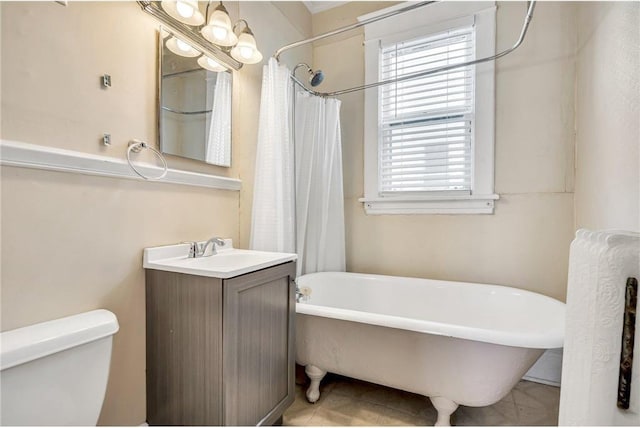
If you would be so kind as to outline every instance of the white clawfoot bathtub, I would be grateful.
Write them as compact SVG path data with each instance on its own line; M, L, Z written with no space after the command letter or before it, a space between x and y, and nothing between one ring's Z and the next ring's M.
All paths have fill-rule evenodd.
M312 403L319 399L319 383L326 373L331 372L428 396L438 412L436 425L450 425L450 416L459 405L486 406L502 400L546 349L563 347L565 303L542 295L510 287L340 272L324 272L304 275L297 279L298 288L304 294L298 297L296 327L296 361L304 366L311 383L307 391L307 399Z

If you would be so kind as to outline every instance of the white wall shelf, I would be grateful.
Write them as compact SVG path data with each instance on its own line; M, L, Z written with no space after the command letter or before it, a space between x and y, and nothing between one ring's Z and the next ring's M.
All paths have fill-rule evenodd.
M36 169L48 170L89 175L145 181L135 174L125 159L126 154L123 152L123 159L97 155L74 151L8 140L0 140L0 165ZM169 168L165 178L152 182L175 184L226 190L239 191L241 187L241 180L238 179L174 169ZM143 163L136 163L136 167L146 175L157 176L163 169L154 165Z

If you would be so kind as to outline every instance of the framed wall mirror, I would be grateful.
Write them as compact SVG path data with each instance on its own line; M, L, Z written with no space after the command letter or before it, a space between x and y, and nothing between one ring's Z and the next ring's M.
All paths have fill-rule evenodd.
M210 164L227 167L231 167L231 144L232 74L213 61L205 58L200 53L178 38L165 27L161 27L159 33L159 145L163 153L199 160Z

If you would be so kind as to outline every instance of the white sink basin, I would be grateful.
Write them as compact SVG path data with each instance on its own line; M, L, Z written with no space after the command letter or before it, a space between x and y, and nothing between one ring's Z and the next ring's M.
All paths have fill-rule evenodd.
M160 247L146 248L144 251L143 268L226 279L298 259L296 254L245 250L232 248L232 240L225 240L225 247L217 249L217 254L205 257L188 258L189 244L180 244Z

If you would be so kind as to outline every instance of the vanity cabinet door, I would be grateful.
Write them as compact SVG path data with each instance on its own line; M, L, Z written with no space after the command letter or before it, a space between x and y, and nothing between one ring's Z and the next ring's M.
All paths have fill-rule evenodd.
M153 270L146 270L146 310L147 400L147 420L149 425L221 425L223 421L222 414L222 315L222 280L213 278Z
M224 424L249 426L262 425L271 425L279 419L284 411L294 401L294 369L293 324L295 312L295 263L291 262L223 281L224 295L223 345L224 395L225 399Z

